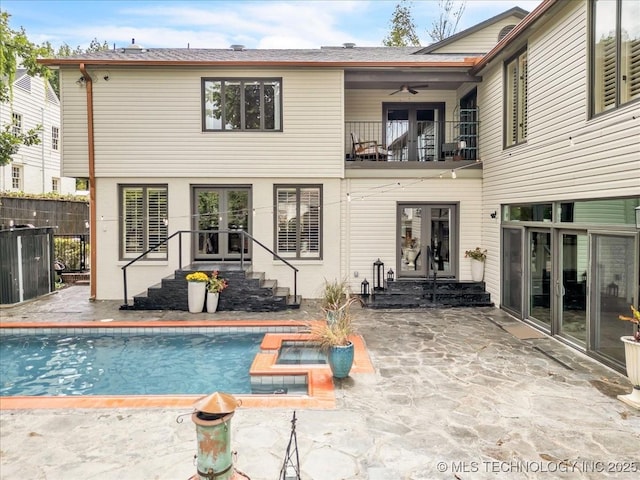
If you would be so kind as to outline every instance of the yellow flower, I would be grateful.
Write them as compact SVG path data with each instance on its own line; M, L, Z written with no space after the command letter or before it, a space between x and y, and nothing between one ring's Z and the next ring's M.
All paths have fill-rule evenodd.
M210 280L209 279L208 275L202 272L194 272L187 275L186 276L186 280L190 282L207 282Z

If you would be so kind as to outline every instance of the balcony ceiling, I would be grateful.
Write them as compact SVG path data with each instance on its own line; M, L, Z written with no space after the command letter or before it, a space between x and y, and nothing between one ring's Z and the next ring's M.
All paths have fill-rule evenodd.
M399 88L403 85L423 85L428 84L428 90L454 90L460 87L464 83L477 83L481 81L481 77L471 76L466 70L448 71L441 69L426 71L395 69L382 70L381 68L376 70L345 70L345 89L370 89L395 90Z

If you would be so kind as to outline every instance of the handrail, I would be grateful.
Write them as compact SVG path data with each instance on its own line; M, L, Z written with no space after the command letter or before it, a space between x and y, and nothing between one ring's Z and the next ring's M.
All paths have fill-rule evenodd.
M178 230L154 246L150 248L121 267L123 272L124 302L123 307L128 307L128 291L127 268L163 245L168 243L174 237L178 236L178 266L181 271L182 267L182 233L194 234L203 233L239 233L242 238L241 245L244 245L244 237L248 237L252 242L260 246L278 260L282 262L294 271L294 298L297 298L297 274L299 269L294 266L247 232L241 229L234 229L232 230ZM241 248L240 257L240 264L242 269L244 269L244 248Z

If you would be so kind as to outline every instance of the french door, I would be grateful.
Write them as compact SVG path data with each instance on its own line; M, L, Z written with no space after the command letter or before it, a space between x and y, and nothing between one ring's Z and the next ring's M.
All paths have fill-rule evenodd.
M453 204L398 204L397 253L397 267L398 277L411 278L422 278L433 273L428 261L428 251L433 252L434 262L433 267L437 272L438 276L455 277L457 270L457 206Z
M385 136L385 143L390 152L389 161L431 161L440 159L444 113L444 105L440 104L410 103L391 104L384 104Z
M194 260L233 260L240 259L242 251L247 259L249 255L249 244L240 233L235 233L231 230L240 230L251 231L250 218L250 189L243 187L195 187L194 192L194 213L193 228L197 230L211 230L211 233L199 233L194 236Z

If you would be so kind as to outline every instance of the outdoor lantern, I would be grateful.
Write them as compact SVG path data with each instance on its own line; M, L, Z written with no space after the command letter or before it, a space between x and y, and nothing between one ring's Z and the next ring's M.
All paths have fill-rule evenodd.
M388 272L387 273L387 281L394 281L394 271L390 268Z
M636 228L639 229L640 229L640 206L639 206L635 208L635 218Z
M378 258L373 264L373 291L380 291L384 290L384 263Z
M361 296L366 297L368 297L370 292L369 289L369 283L365 278L361 284Z

